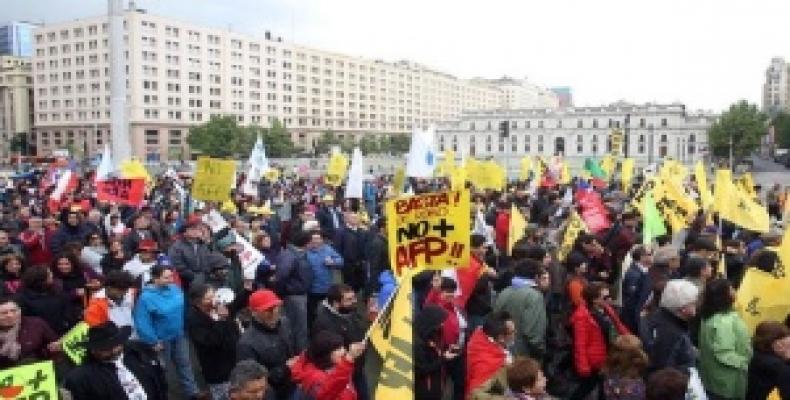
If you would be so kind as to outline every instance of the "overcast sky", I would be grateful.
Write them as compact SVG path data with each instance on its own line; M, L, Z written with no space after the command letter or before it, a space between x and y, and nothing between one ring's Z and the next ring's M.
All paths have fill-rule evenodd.
M683 102L692 108L720 110L742 98L759 104L765 70L772 56L790 55L790 1L784 0L509 0L466 1L457 0L137 0L137 5L149 12L199 24L226 28L261 36L266 30L298 43L354 55L389 60L409 59L461 77L528 77L532 82L546 86L572 86L576 105L599 105L622 99L635 102ZM0 0L1 18L56 22L106 13L106 0Z

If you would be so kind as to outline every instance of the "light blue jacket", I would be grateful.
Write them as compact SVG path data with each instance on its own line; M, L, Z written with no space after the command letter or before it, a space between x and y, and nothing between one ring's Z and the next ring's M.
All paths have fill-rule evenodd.
M340 269L343 265L343 259L333 247L324 243L321 247L314 249L307 250L307 260L313 272L313 280L310 289L310 293L315 294L326 294L332 283L332 275L329 268L335 268ZM331 266L327 266L325 263L327 256L334 262Z
M185 302L182 290L175 283L162 288L150 285L144 287L134 310L134 320L136 331L141 341L152 344L162 341L167 341L178 338L184 335L184 318Z

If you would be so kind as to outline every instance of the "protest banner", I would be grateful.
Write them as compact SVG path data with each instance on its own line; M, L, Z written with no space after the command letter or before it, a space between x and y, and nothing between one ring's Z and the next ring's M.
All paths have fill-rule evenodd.
M327 167L327 173L324 181L329 185L336 187L341 185L345 177L349 162L347 158L341 152L334 152L330 157Z
M145 186L145 180L142 178L135 178L133 179L109 179L96 182L98 200L112 203L123 204L138 207L142 202L144 198Z
M53 365L52 361L44 361L36 363L7 369L0 371L0 398L6 399L27 400L53 400L58 399L58 393Z
M62 337L61 342L64 353L76 364L79 365L84 361L86 354L86 350L83 344L87 339L87 335L89 327L86 322L82 321L76 325Z
M224 160L205 157L200 157L197 162L196 172L192 189L192 197L198 200L223 202L228 199L235 175L235 162L231 160Z
M415 269L419 268L438 269L463 267L468 265L470 257L470 201L468 192L453 191L449 192L434 193L391 200L386 203L388 217L387 226L390 260L395 274L400 276L404 269Z
M384 352L381 372L375 392L375 397L381 399L414 399L414 362L412 324L413 320L412 305L412 274L408 269L402 278L392 303L392 310L386 322L380 319L371 327L371 331L381 330L381 344L376 349ZM370 333L373 338L373 332Z
M238 253L244 280L255 279L255 273L258 266L264 259L263 254L257 249L244 237L234 230L232 230L236 243L240 248ZM202 216L201 220L208 225L212 233L216 233L230 226L223 216L214 209Z

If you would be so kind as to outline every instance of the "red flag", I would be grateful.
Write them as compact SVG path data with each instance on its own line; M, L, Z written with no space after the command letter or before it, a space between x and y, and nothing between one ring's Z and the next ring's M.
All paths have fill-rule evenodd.
M460 307L465 308L466 304L480 277L483 270L482 262L478 260L474 255L470 259L470 265L465 268L456 268L455 270L458 287L460 293L456 296L457 303Z
M142 203L144 196L145 180L140 177L135 179L111 179L96 182L97 192L97 199L100 201L112 202L134 206L138 206Z
M472 334L467 346L466 398L469 398L472 391L493 377L497 371L505 366L506 356L504 349L498 343L491 341L479 326Z

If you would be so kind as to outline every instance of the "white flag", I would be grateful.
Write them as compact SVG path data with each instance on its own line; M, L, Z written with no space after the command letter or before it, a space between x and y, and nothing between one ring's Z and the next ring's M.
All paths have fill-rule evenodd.
M345 198L363 198L363 176L364 172L363 161L363 157L361 151L358 147L355 147L352 154L351 165L349 169L348 178L345 190Z
M436 165L436 152L434 148L434 131L432 127L425 131L415 128L412 134L410 149L407 159L406 176L410 177L427 178L433 177L434 172Z
M114 166L112 161L110 148L108 144L105 144L104 150L102 154L100 162L97 168L95 180L97 181L101 181L109 179L111 175L114 171Z
M254 182L259 181L262 175L269 170L269 166L268 159L266 158L264 146L261 137L258 137L252 150L248 162L249 167L247 175L247 179Z

